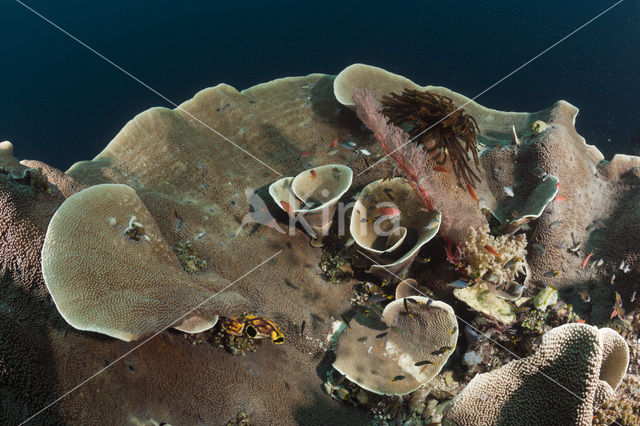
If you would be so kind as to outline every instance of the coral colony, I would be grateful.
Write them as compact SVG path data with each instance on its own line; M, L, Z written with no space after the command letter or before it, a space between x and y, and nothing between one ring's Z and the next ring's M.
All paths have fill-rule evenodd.
M2 260L0 387L3 399L2 424L18 423L34 415L43 423L224 424L421 424L478 425L637 424L640 420L639 255L640 158L618 155L609 161L574 131L577 109L563 100L537 113L508 113L488 109L442 86L426 88L379 68L355 63L335 77L318 75L281 79L240 92L226 85L206 89L184 105L193 115L217 128L283 174L278 178L179 111L154 108L134 118L94 160L77 163L64 173L37 161L16 161L10 142L0 143L0 175Z

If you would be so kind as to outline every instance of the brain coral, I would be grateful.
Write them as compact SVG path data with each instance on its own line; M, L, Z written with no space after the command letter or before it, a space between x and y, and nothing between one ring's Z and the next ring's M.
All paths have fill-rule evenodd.
M524 359L513 361L494 371L477 375L453 401L444 417L460 425L556 425L560 424L591 425L594 411L604 400L612 395L626 371L629 360L629 349L624 339L613 330L605 328L599 330L595 327L584 324L572 323L555 328L545 334L540 347L534 355Z
M95 331L128 341L136 339L174 325L178 321L178 328L185 331L199 332L213 326L217 320L217 314L233 315L248 310L241 296L231 292L221 293L228 282L212 273L197 279L183 271L178 260L162 236L153 218L132 189L122 184L103 184L90 187L69 197L54 214L49 225L42 250L42 271L48 289L59 311L68 323L81 330Z

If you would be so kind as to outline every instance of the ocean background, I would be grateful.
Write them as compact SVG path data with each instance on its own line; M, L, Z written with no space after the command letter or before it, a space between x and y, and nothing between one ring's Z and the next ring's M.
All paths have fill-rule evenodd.
M335 1L313 2L124 1L92 2L74 0L59 2L26 0L27 5L178 105L202 89L223 82L240 90L281 77L320 73L335 74L356 61L377 66L407 77L422 85L441 85L473 98L616 2L612 1L461 1L379 2ZM39 17L18 2L5 0L0 5L0 140L12 140L17 158L37 159L64 170L76 161L93 159L131 118L150 107L172 105ZM589 144L594 144L609 158L617 152L640 155L640 2L626 0L476 99L481 105L505 111L536 111L563 99L581 108L576 127Z

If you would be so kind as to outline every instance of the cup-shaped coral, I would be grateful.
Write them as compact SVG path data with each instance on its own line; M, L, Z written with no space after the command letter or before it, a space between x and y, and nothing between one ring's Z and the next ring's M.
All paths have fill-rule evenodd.
M313 168L302 172L294 178L290 177L283 178L273 183L269 188L269 192L277 205L292 217L300 216L303 226L308 224L312 229L308 230L313 237L326 234L331 226L333 217L339 200L350 187L353 177L353 171L347 166L335 164L330 164Z
M140 338L169 327L192 333L209 329L217 322L218 314L227 316L238 314L250 308L246 300L236 293L223 290L228 283L222 277L210 272L191 276L184 270L164 239L155 220L132 188L122 184L103 184L87 188L67 198L53 216L48 227L42 251L42 271L46 285L59 312L68 323L77 329L97 332L128 341Z
M440 371L455 348L458 334L456 317L452 308L444 302L434 301L424 296L413 296L396 300L385 307L381 319L377 320L360 314L352 319L349 325L340 335L336 352L336 360L333 364L334 368L361 387L377 394L402 395L412 392L433 379Z
M366 186L358 197L351 216L350 231L355 242L369 253L375 261L368 272L381 276L394 275L401 275L416 257L420 248L436 235L440 227L441 215L438 211L426 211L411 186L402 177L388 180L378 180Z

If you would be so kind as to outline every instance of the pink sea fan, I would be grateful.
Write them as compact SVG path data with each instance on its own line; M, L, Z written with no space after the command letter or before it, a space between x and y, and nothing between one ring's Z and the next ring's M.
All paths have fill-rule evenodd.
M447 189L443 187L434 170L435 164L424 149L410 141L410 136L400 128L390 123L388 118L382 113L382 105L378 97L373 91L366 89L360 89L353 94L357 114L360 119L374 134L384 151L394 159L426 209L431 210L436 209L441 212L443 217L440 230L441 234L447 241L459 244L466 236L471 227L479 227L485 222L479 209L471 207L448 194Z

